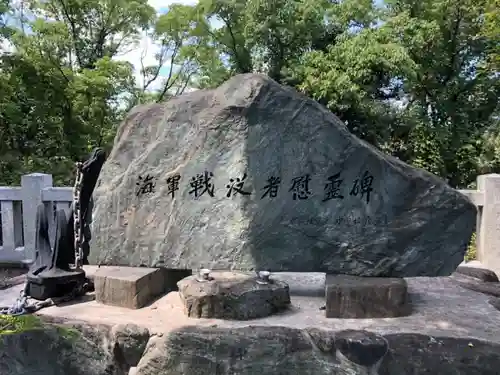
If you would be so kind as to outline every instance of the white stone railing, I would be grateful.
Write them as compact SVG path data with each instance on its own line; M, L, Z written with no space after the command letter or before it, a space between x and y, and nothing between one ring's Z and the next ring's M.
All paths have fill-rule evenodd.
M477 248L477 259L486 267L500 275L500 174L488 174L477 177L477 191L461 191L469 196L478 208L476 230L477 236L476 240Z
M38 205L43 202L49 214L49 230L53 240L55 209L65 209L68 213L72 198L72 187L52 187L52 175L37 173L21 176L21 187L0 187L1 236L0 243L0 263L11 263L16 264L32 262L35 254L36 222L36 213ZM478 190L458 190L469 198L478 208L477 231L477 255L480 262L487 267L500 274L500 175L496 174L480 175L477 180Z
M35 255L36 223L36 213L38 205L43 202L49 215L49 232L52 241L54 237L54 208L63 209L68 212L72 198L72 187L52 187L52 175L37 173L21 176L21 187L0 187L1 238L0 243L0 264L14 264L31 263Z

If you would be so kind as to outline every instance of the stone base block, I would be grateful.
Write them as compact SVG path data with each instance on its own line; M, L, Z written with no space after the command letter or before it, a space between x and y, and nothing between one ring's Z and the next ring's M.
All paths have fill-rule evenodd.
M325 288L326 306L326 318L387 318L405 316L411 314L411 307L407 293L407 284L405 280L401 278L392 278L360 277L344 275L327 275Z
M184 311L187 316L197 318L209 318L233 320L246 320L266 317L287 308L290 304L289 286L282 281L272 280L266 284L258 283L255 276L243 273L217 271L210 274L209 280L199 281L197 276L190 276L178 282L179 293L184 306Z
M96 297L96 301L104 304L109 305L134 309L138 309L148 304L158 297L165 293L175 290L176 282L192 272L189 270L172 270L159 268L125 267L103 266L93 272L93 277Z
M456 269L455 273L463 275L477 279L484 282L499 282L498 276L492 271L484 268L465 265L461 265Z

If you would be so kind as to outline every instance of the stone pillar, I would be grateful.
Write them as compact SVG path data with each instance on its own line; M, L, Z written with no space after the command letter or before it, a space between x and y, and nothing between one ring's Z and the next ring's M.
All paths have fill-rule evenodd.
M485 267L500 275L500 174L480 175L477 180L477 189L484 195L484 205L482 209L482 213L477 233L478 238L477 257L478 261Z
M36 225L36 214L38 205L42 202L42 190L48 187L52 187L52 175L36 173L21 176L22 197L22 201L24 240L25 263L31 263L35 258Z

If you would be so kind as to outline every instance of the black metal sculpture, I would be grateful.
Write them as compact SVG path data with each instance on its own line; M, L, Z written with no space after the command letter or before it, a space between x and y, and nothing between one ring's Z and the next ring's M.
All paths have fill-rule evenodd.
M90 229L92 210L92 202L91 198L102 167L106 158L103 150L99 148L93 151L87 161L77 164L77 175L74 194L74 199L68 219L64 210L57 210L55 217L55 234L54 249L51 248L48 230L48 218L46 210L43 204L38 207L36 220L37 224L36 250L35 261L31 266L27 276L28 283L26 289L27 295L35 299L40 300L65 296L69 294L80 294L89 282L84 271L80 266L88 264L89 242L91 238Z

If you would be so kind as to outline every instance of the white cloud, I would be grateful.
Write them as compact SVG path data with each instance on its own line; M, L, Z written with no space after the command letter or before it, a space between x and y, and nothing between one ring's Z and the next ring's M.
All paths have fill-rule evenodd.
M127 52L116 57L115 59L121 61L126 61L130 63L134 66L134 74L136 82L139 87L143 87L144 84L141 72L141 59L144 66L145 67L156 65L155 53L159 53L159 48L153 41L150 37L143 33L140 41L136 48L134 48ZM155 84L159 84L159 80L157 79L152 86ZM150 87L151 89L155 89L155 87Z
M3 52L12 52L14 48L11 42L6 39L0 41L0 51Z
M159 52L159 46L155 45L152 39L144 33L137 47L130 50L116 57L116 60L130 62L134 67L134 73L137 84L141 88L143 85L142 75L141 72L141 59L142 57L144 66L156 65L155 54ZM194 5L198 3L198 0L149 0L148 3L156 10L158 14L165 13L171 4L177 4ZM149 90L153 90L161 88L163 79L161 76L149 86ZM13 47L8 41L0 41L0 51L11 51ZM21 0L13 0L13 4L17 6L21 5ZM10 17L7 21L11 24L16 22L15 18ZM167 65L163 70L167 72L169 71L169 67Z

